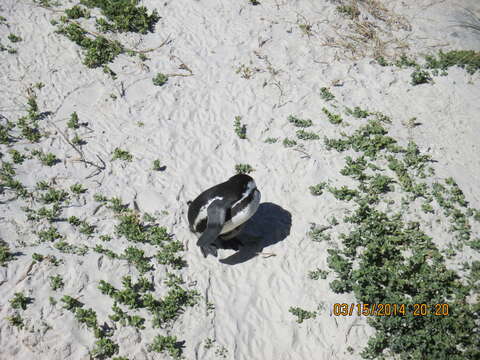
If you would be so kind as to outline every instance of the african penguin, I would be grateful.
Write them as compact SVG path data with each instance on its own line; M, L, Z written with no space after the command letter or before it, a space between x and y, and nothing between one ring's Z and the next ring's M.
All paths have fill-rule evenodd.
M217 249L224 240L231 240L240 233L243 227L244 223L254 215L258 208L260 200L260 193L256 186L255 181L249 176L245 174L237 174L226 181L210 188L201 193L196 199L189 203L188 214L188 219L191 231L199 237L197 244L205 258L209 254L217 257Z

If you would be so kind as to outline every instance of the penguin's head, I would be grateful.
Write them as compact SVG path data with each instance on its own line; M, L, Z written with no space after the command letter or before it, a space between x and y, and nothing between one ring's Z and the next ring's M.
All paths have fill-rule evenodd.
M232 183L243 190L243 194L246 195L250 194L252 192L257 189L256 184L253 178L248 175L244 174L239 174L232 176L227 182Z
M253 178L246 174L237 174L231 177L230 177L228 181L230 182L243 183L247 183L250 181L254 181Z

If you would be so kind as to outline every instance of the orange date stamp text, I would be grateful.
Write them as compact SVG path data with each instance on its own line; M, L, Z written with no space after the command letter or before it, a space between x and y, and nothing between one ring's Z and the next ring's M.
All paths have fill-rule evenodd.
M333 315L338 316L351 316L355 315L360 316L404 316L408 313L410 313L414 316L425 316L429 315L438 316L449 316L449 305L444 303L440 304L426 305L428 304L398 304L380 303L376 304L358 303L359 304L351 303L333 303Z

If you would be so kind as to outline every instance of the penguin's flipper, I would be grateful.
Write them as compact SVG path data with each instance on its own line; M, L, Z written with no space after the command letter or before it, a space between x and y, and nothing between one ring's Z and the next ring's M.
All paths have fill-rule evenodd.
M217 253L216 245L218 236L219 236L225 222L226 210L228 206L228 202L223 200L214 200L209 206L207 210L207 225L205 230L202 234L197 242L197 244L201 249L205 258L209 253L216 257Z
M210 246L206 246L200 247L200 249L205 259L208 255L208 254L212 254L215 258L216 257L218 256L218 252L216 247L213 245L208 245Z

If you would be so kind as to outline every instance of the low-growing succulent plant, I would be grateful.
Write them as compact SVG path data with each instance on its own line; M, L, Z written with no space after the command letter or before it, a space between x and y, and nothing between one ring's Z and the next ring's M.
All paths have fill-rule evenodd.
M157 73L157 74L152 80L154 85L157 86L163 86L168 80L168 76L162 73Z
M432 78L428 71L424 70L416 69L411 75L411 84L415 86L416 85L418 85L430 82Z
M313 280L324 279L326 279L329 272L324 270L318 269L315 270L311 271L308 274L309 278Z
M336 125L342 123L342 119L340 115L331 113L326 107L322 108L322 112L324 112L325 116L326 114L329 121L329 122Z
M248 174L255 170L253 168L253 167L248 164L238 164L235 166L235 170L237 174Z
M50 285L52 289L53 290L55 291L64 287L64 284L62 276L58 274L59 275L54 276L50 276Z
M11 33L8 35L8 39L13 43L19 42L22 41L22 38L19 36L15 34Z
M287 138L285 138L282 143L284 146L285 147L292 147L297 145L297 142L295 140Z
M120 149L121 148L115 148L112 154L112 159L110 160L114 161L118 159L125 161L130 162L132 161L133 157L128 151Z
M182 352L182 348L180 344L175 336L167 336L157 335L154 339L153 343L148 346L148 350L151 351L160 352L158 353L166 352L174 359L181 359Z
M270 138L266 138L264 141L265 143L272 144L277 142L278 140L278 138L268 137Z
M0 266L6 266L6 264L10 261L14 260L15 257L10 251L8 244L4 241L0 239Z
M241 124L241 116L235 116L234 123L234 128L235 132L240 139L246 139L246 126L245 124Z
M12 316L5 318L9 321L10 325L17 327L17 329L22 329L24 326L23 320L21 316L18 312L15 312Z
M13 309L20 309L25 310L29 304L33 302L33 298L27 296L22 292L16 292L13 298L9 301Z
M301 119L292 115L289 115L287 119L288 121L296 127L301 127L303 128L312 126L313 123L312 120L308 119Z
M301 140L317 140L321 137L319 135L313 132L306 131L302 129L296 131L297 138L298 138Z
M335 97L329 90L328 88L324 87L323 86L320 90L320 95L323 100L328 101L333 100Z
M308 319L315 318L316 316L316 312L312 311L307 311L298 307L290 307L289 310L290 313L297 317L297 322L300 323Z

